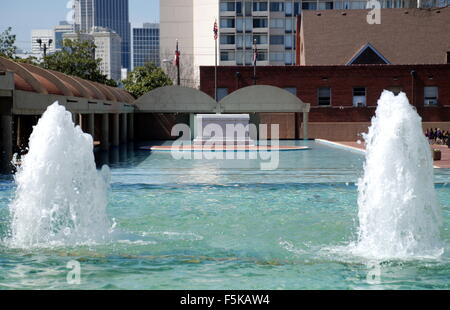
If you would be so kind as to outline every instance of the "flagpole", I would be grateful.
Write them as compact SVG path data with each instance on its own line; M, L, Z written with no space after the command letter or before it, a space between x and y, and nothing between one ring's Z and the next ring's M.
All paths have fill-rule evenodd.
M216 19L214 24L214 28L213 30L214 34L215 46L215 77L214 96L215 100L217 103L218 108L217 113L220 114L221 112L221 107L219 103L218 102L217 90L218 86L218 75L217 71L218 61L217 57L218 51L218 45L217 41L218 37L218 30L217 19Z
M216 100L217 102L217 38L215 41L216 44L215 49L215 53L214 55L215 59L214 76L214 97Z
M178 40L177 38L176 51L177 59L176 63L177 69L177 85L179 86L181 85L180 70L180 60L179 47Z
M254 71L253 73L254 85L258 84L256 82L256 69L257 57L257 53L256 38L254 41Z

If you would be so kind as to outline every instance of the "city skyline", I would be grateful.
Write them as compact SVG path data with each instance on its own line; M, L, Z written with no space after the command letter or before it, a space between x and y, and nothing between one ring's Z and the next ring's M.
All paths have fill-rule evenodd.
M71 11L65 6L71 1L65 0L47 0L36 2L22 0L18 0L13 2L7 2L2 4L3 8L0 13L0 33L9 27L12 27L12 33L16 35L16 46L20 49L27 51L31 51L31 31L34 29L52 29L59 24L60 21L66 20L66 15ZM131 27L140 27L143 23L150 22L159 22L159 0L130 0L130 17ZM19 14L12 15L7 13L12 11L20 12L20 17ZM27 23L22 22L27 19ZM45 20L42 16L46 16Z

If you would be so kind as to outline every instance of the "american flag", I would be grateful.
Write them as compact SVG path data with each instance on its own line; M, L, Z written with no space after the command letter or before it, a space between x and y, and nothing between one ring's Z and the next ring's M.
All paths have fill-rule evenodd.
M173 62L175 66L178 66L180 61L180 54L181 56L179 49L178 41L177 39L176 48L174 60L174 62Z
M217 19L214 24L214 30L213 28L214 36L214 40L217 40L218 38L218 30Z

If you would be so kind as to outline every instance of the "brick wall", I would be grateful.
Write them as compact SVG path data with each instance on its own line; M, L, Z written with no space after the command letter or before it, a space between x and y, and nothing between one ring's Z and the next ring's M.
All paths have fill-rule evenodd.
M321 132L321 123L324 132L329 132L329 138L334 140L338 138L352 141L361 129L362 124L368 124L375 111L377 101L384 89L395 88L401 88L407 95L411 103L415 105L424 122L450 122L450 65L357 65L355 66L295 66L279 67L275 66L257 67L257 85L270 85L282 88L293 87L297 89L297 96L303 101L311 104L311 111L309 121L314 124L311 130L311 137L318 138L317 133ZM234 66L218 67L218 87L227 88L229 94L240 88L253 85L253 67ZM282 138L299 138L302 130L293 125L293 115L275 116L265 115L265 120L269 123L274 119L283 124L282 118L290 125L283 132ZM214 91L214 67L200 67L200 89L213 97ZM424 106L424 86L437 86L439 90L439 106ZM353 107L353 87L366 87L366 93L367 107ZM317 91L319 87L331 87L331 106L318 106ZM297 126L301 126L301 116L297 120ZM359 124L349 124L338 126L339 123L353 123ZM320 137L325 138L322 133Z

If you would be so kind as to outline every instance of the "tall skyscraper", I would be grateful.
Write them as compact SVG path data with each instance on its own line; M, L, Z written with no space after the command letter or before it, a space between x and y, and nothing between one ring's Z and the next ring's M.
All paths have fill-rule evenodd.
M230 0L219 0L220 30L220 65L253 65L253 51L255 43L258 51L257 58L259 65L295 65L297 17L304 10L357 9L366 9L367 1L363 0L290 0L279 1L265 0L256 1ZM386 8L417 7L417 0L380 0L381 7Z
M122 67L131 70L131 28L129 20L129 0L75 0L75 27L76 31L89 33L92 29L92 27L104 27L114 31L122 38Z
M63 39L63 34L66 33L70 33L74 31L74 26L64 21L63 21L59 23L59 25L54 27L54 37L55 51L58 51L62 49Z
M200 79L199 66L206 65L214 65L215 59L215 53L213 27L216 19L218 20L219 8L219 0L164 0L160 2L160 57L163 62L162 67L169 75L172 79L176 80L176 71L173 65L169 60L173 60L175 54L176 44L178 39L180 52L180 67L181 83L183 86L198 87Z
M198 86L199 82L198 66L215 64L215 43L213 39L213 26L216 18L219 25L218 59L220 65L253 65L254 43L256 42L258 52L257 57L257 65L295 65L296 45L297 17L302 10L355 9L366 9L367 0L195 0L161 0L160 5L160 26L161 40L160 47L161 59L168 59L174 53L175 41L179 40L181 52L182 84L192 86ZM417 7L418 3L423 7L433 7L447 4L449 0L380 0L381 8L412 8ZM161 66L167 70L171 69L165 63ZM190 65L194 68L185 68Z
M75 31L84 32L90 32L94 24L94 14L93 16L94 8L94 0L75 0L74 4L75 16L74 20L75 26Z
M93 27L91 33L64 33L62 38L66 39L82 41L91 41L96 45L95 54L95 59L101 59L100 68L101 72L111 79L117 81L121 81L121 37L116 33L106 28L100 27Z
M133 68L143 66L146 62L151 62L158 66L160 65L159 37L159 24L145 23L142 28L133 28Z

